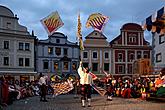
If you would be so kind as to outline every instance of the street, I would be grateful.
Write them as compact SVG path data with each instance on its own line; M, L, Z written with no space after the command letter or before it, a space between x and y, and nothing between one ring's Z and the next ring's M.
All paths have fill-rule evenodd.
M113 98L113 101L108 101L106 100L106 96L104 97L102 97L98 95L93 95L92 98L92 107L88 107L86 106L85 108L81 107L81 105L80 98L74 98L74 95L61 95L54 98L51 97L53 96L47 96L48 100L48 102L40 102L39 100L39 96L32 97L16 101L15 100L13 104L8 106L3 109L6 110L165 110L165 103L155 102L150 102L139 99L135 99L133 98L127 99L116 97Z

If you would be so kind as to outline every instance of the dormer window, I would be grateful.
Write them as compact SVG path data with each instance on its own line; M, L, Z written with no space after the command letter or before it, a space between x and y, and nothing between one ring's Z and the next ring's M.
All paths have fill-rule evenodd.
M9 29L11 29L11 23L9 22L6 23L6 28Z
M97 36L97 33L94 34Z
M56 43L60 43L60 39L56 39Z

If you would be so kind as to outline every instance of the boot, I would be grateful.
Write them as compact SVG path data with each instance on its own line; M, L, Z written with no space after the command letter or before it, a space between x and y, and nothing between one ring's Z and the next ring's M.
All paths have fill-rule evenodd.
M82 100L82 107L85 107L85 100Z
M88 99L88 107L91 107L91 99Z

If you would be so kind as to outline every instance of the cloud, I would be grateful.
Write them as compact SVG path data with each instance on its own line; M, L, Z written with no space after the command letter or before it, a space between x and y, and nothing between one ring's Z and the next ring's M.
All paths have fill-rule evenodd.
M111 18L109 20L105 27L104 32L109 41L116 37L120 34L120 29L125 23L132 22L138 23L140 24L144 19L163 6L165 6L165 4L164 0L102 0L104 1L96 0L43 0L28 0L26 1L22 0L3 0L2 2L1 0L1 5L7 6L8 8L12 10L14 14L17 14L20 24L21 24L27 27L29 31L34 30L35 33L39 39L43 39L47 38L47 34L40 22L40 20L50 14L50 13L54 11L58 11L64 24L65 25L58 30L59 31L60 31L67 35L69 40L74 42L76 41L77 21L78 12L80 11L81 16L82 28L82 33L84 37L94 30L91 28L86 29L85 24L90 14L94 13L99 12ZM146 39L150 40L151 36L147 34L147 35Z

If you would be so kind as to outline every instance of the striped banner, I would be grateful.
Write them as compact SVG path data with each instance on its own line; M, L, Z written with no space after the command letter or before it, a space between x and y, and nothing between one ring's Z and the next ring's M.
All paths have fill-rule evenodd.
M91 26L92 27L96 30L98 30L100 33L103 29L105 24L108 20L108 17L106 16L101 15L103 14L97 13L93 13L95 14L91 14L88 19L86 25L87 28Z
M41 20L41 22L47 32L49 36L53 34L56 30L63 26L64 24L61 19L57 11L55 12L53 12L49 15Z

